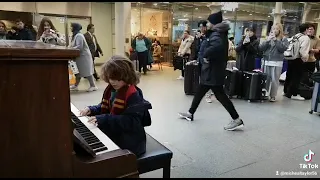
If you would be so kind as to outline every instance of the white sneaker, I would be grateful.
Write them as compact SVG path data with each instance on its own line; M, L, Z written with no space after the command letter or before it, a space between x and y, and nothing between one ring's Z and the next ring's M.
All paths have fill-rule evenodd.
M212 103L212 100L211 95L207 95L206 98L206 102L208 103Z
M285 96L286 95L283 91L282 94L282 96Z
M275 102L277 100L273 97L271 97L269 101L271 102Z
M295 100L304 101L306 99L304 98L299 95L296 96L291 96L291 99Z
M185 78L182 76L180 76L176 79L179 80L183 80Z
M98 88L96 87L91 87L86 91L89 92L90 92L98 90Z
M71 87L70 85L70 90L74 91L78 91L78 89L79 91L78 86L72 85Z

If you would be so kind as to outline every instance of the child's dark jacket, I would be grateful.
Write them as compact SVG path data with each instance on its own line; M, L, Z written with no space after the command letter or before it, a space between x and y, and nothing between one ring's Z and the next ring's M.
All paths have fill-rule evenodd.
M142 92L138 87L134 86L125 86L116 92L117 94L113 102L114 103L110 102L111 92L115 90L109 85L105 90L103 95L102 102L96 106L90 106L89 108L91 112L90 116L96 116L98 124L98 128L102 130L106 135L122 149L127 149L139 156L146 152L146 137L144 127L151 125L151 118L148 110L153 108L148 101L144 100Z

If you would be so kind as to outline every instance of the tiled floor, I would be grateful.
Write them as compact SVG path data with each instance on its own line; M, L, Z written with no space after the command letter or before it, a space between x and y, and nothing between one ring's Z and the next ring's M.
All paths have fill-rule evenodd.
M185 96L183 90L183 82L175 79L180 73L169 68L164 68L164 71L152 71L146 76L142 76L139 86L143 90L145 98L153 104L152 114L152 126L145 128L148 133L173 151L171 176L175 178L182 177L188 178L199 177L277 177L276 172L287 171L317 171L317 176L281 176L285 177L320 177L320 169L299 169L299 163L305 163L303 156L311 149L315 154L312 163L320 164L320 117L316 115L310 115L308 112L310 108L310 101L300 102L294 101L278 96L278 102L272 103L267 102L261 103L249 103L243 100L232 100L240 115L244 119L245 126L243 130L231 132L224 131L223 127L230 119L228 113L216 100L209 104L203 101L195 115L195 122L190 122L178 119L177 112L188 110L193 96ZM99 103L106 83L98 82L99 90L91 93L83 92L72 93L71 98L72 102L79 108ZM142 175L140 177L161 177L162 169ZM89 86L84 79L80 87L84 90Z

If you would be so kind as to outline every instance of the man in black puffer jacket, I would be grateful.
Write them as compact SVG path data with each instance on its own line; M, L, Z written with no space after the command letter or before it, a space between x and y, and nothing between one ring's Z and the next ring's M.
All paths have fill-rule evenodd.
M207 25L208 31L207 29L206 39L202 42L200 47L198 59L201 66L201 70L200 85L197 93L195 95L191 107L187 113L179 113L180 117L189 120L193 121L193 115L198 107L202 99L207 92L211 89L215 95L218 101L224 106L231 116L233 120L226 126L223 128L226 130L234 130L244 125L237 112L235 109L233 104L225 93L223 87L226 74L226 67L228 59L228 31L230 28L227 23L222 22L222 11L212 14L208 18Z
M25 24L21 21L23 20L17 20L16 23L17 30L14 34L13 32L12 39L15 40L32 40L34 39L31 32L28 28L25 27Z

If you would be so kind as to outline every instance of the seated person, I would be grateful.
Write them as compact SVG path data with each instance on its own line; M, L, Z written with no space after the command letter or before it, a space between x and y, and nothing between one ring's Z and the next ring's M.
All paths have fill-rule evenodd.
M122 149L128 149L137 156L144 154L146 150L146 136L144 127L151 125L151 118L148 110L152 108L151 104L143 98L142 91L136 86L139 82L139 78L134 69L132 62L128 59L124 57L115 55L103 65L101 78L108 84L104 92L101 103L95 106L86 107L85 109L81 110L80 115L85 116L94 116L89 119L89 122L94 124Z

